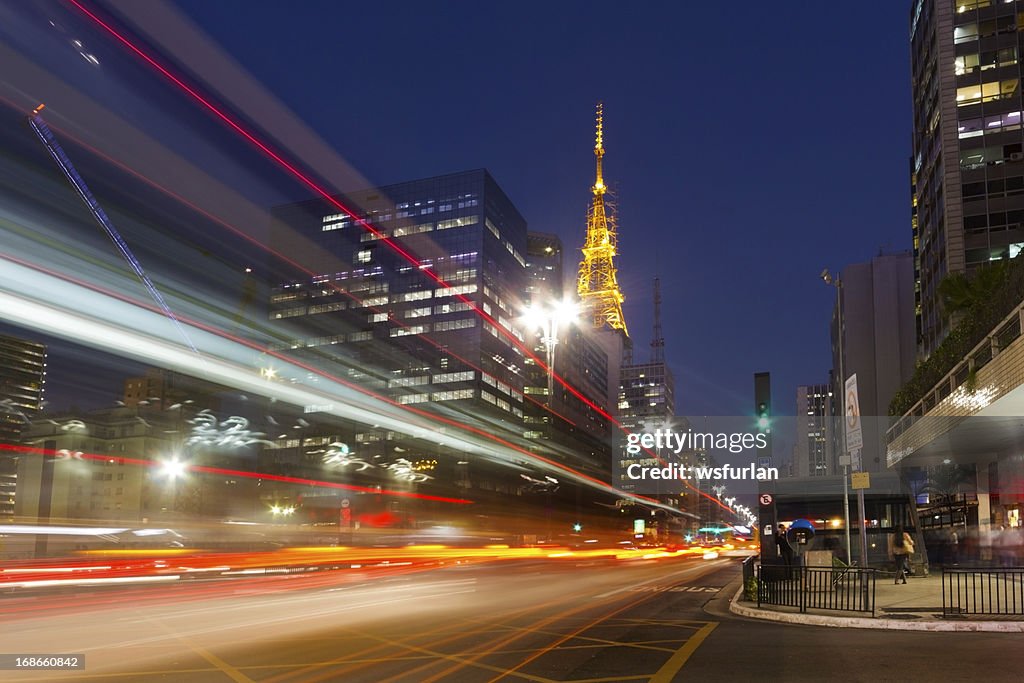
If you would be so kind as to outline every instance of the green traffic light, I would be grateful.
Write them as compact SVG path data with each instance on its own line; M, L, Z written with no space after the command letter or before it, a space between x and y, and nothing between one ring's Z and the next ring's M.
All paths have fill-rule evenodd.
M763 416L758 419L758 427L762 430L767 430L770 425L770 421L768 417Z

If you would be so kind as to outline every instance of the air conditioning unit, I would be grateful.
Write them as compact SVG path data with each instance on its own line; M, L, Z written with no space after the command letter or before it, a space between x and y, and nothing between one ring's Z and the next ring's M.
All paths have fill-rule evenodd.
M1014 152L1009 155L1010 161L1024 161L1024 152Z

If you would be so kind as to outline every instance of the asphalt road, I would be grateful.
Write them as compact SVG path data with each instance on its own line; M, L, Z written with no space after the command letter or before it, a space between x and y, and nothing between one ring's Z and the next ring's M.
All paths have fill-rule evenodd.
M462 565L412 572L368 575L356 572L243 582L205 582L132 589L0 597L0 652L85 654L86 669L78 672L1 672L3 681L42 680L149 681L373 682L580 681L871 681L1022 680L1024 653L1019 634L929 633L827 629L737 619L727 613L725 586L739 579L738 559L689 559L638 563L554 561Z

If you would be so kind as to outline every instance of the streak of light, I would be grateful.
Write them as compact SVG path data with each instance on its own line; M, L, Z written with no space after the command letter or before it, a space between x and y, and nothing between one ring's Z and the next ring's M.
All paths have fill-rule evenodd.
M77 0L68 0L72 5L113 36L117 40L180 88L204 107L324 199L349 215L365 229L378 237L393 250L410 263L418 267L422 265L415 257L345 206L313 180L226 114L198 92L97 16ZM495 321L477 306L475 302L460 294L455 297L464 303L479 316L493 325L526 355L534 360L541 368L548 370L547 366L511 332ZM552 376L573 395L620 428L624 429L616 419L552 371ZM602 482L570 470L574 477L580 477L603 488L614 490ZM423 271L439 285L448 288L452 286L428 269ZM683 482L686 486L720 505L714 498L700 491L688 482ZM522 451L533 460L537 457L526 451L506 442L506 446ZM550 466L565 469L561 464L542 458ZM670 508L645 497L641 497L659 507ZM489 438L488 434L480 429L479 434ZM656 454L651 455L660 460Z
M17 324L118 353L128 353L139 359L192 374L195 358L167 340L150 338L134 330L154 329L149 317L161 315L150 303L140 308L128 297L118 296L116 302L107 301L94 305L80 286L68 287L69 280L8 258L16 266L0 272L0 309L4 318ZM299 405L331 403L331 398L346 399L345 411L333 405L329 413L369 424L384 424L398 432L408 433L411 426L424 432L436 431L434 423L439 422L455 427L514 451L517 457L544 464L579 482L657 507L672 508L647 497L619 491L606 483L539 455L484 430L408 405L403 405L295 359L273 352L267 352L290 366L295 377L311 371L335 383L334 394L326 394L323 385L317 390L281 383L267 383L246 368L223 358L237 355L239 347L260 348L253 343L203 324L182 318L186 322L207 334L194 336L204 356L203 372L208 379L260 395L270 396ZM508 458L491 446L449 433L444 436L449 445L502 462ZM12 292L18 291L45 292L52 299L75 307L74 311L56 308L43 302L20 297ZM103 310L109 319L128 325L131 329L106 321L96 321L81 314L81 310ZM400 413L413 413L427 422L410 423L409 416ZM358 402L354 393L372 399L372 403Z
M37 580L14 582L7 582L0 584L6 587L27 588L66 586L89 586L117 584L131 584L176 581L181 578L176 575L168 576L149 576L127 577L93 578L68 579Z
M96 156L115 166L178 202L281 261L311 277L317 275L314 271L284 254L272 248L249 234L158 183L116 159L106 154L67 131L52 125L50 127ZM420 338L469 367L487 376L495 377L483 368L470 360L454 353L448 345L442 344L426 333L416 333L412 335ZM371 313L388 312L376 306L366 304L359 296L332 282L321 284L350 299ZM541 402L528 395L524 395L524 399L528 400L573 427L578 427L571 419L554 410L550 405ZM399 319L391 318L389 322L403 329L411 329L410 325ZM13 108L16 103L0 98Z
M0 534L53 534L90 536L111 535L126 532L129 528L106 528L84 527L57 526L21 525L0 525ZM0 449L12 451L33 450L26 447L18 447L0 443Z
M188 464L179 461L178 466L185 471L298 484L376 494L458 504L472 504L472 500L431 495L405 491L396 491L371 487L265 473ZM6 451L47 456L56 456L56 451L31 447L6 444L0 444L0 451ZM119 460L131 465L161 468L166 464L162 461L155 461L126 457L118 457ZM82 459L105 462L110 459L110 455L83 453ZM73 529L76 527L33 527L44 531L22 532L20 533L55 533L54 529L63 528ZM81 535L96 535L101 532L108 534L125 532L129 529L106 529ZM3 529L8 527L0 527L0 534Z
M377 229L313 180L212 103L195 89L176 76L156 60L92 12L77 0L68 0L71 4L153 68L199 103L205 108L278 164L323 199L351 217L357 223L443 288L451 288L450 284L424 265L413 255ZM554 372L510 331L485 312L472 300L461 293L454 297L466 304L482 319L496 327L511 343L536 362L540 368L551 373L554 378L573 395L607 419L621 428L621 424L604 409L592 401Z

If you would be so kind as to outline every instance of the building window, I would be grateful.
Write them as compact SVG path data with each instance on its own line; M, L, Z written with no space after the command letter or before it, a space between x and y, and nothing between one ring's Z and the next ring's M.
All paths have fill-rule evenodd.
M474 215L472 216L466 216L447 220L439 221L437 224L437 230L475 225L479 223L479 216Z
M356 263L361 264L367 264L372 262L372 250L368 249L363 250L359 250L356 255Z
M434 331L439 332L464 329L475 327L476 322L476 318L468 318L462 319L437 322L434 325Z
M457 372L437 374L433 376L432 382L436 384L452 382L473 381L474 377L474 371L466 371L462 372Z
M1014 96L1018 89L1019 79L1008 79L1001 81L993 81L980 84L958 88L956 98L957 106L961 106L1010 98Z
M470 389L465 389L461 390L437 392L432 393L432 400L434 401L457 400L470 399L474 397L474 390Z
M419 325L415 325L403 328L395 328L390 330L390 337L398 337L422 334L426 333L430 331L430 325L421 324Z

